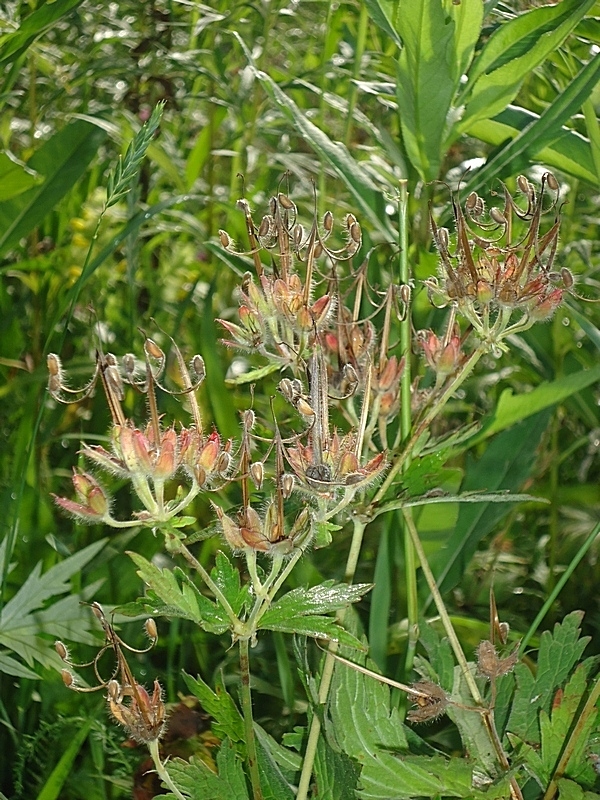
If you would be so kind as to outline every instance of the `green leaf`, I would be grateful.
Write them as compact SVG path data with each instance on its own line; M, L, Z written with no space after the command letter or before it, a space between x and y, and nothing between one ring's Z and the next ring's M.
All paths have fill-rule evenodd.
M0 36L0 64L13 61L31 45L35 39L49 29L62 17L81 4L82 0L55 0L51 3L47 1L36 10L26 16L17 30Z
M480 36L484 15L482 0L462 0L459 4L452 3L447 10L455 24L454 37L454 54L453 63L454 77L459 79L467 72L472 61L476 46Z
M41 561L36 565L21 588L5 605L0 616L0 644L16 653L30 666L36 661L48 668L61 670L63 664L50 643L57 638L91 644L96 643L89 631L91 617L89 610L81 605L81 598L86 599L98 588L99 583L94 584L79 595L71 594L48 605L48 600L71 591L70 578L79 573L106 543L104 539L85 548L50 568L46 573L41 574ZM0 670L3 663L9 668L10 674L14 674L14 661L7 656L0 660Z
M402 134L407 154L411 162L425 182L437 178L442 161L442 145L445 135L447 116L460 76L453 73L456 67L453 61L455 22L446 16L439 0L400 0L398 19L399 32L404 45L398 61L396 88Z
M40 677L33 671L26 667L20 662L3 652L3 653L0 653L0 672L22 678L36 680Z
M386 201L382 192L377 189L370 176L352 156L343 144L331 141L328 136L309 120L296 105L267 74L257 69L252 60L251 55L239 36L236 36L248 59L252 70L271 98L294 124L305 140L322 159L327 162L338 176L347 186L357 206L377 231L386 239L395 239L396 235L390 223L386 210Z
M491 419L484 423L482 430L469 441L469 445L474 445L487 438L542 410L561 402L570 396L586 388L600 379L600 364L595 367L567 375L552 382L544 382L530 392L523 394L515 395L511 389L505 389L502 393Z
M222 550L216 554L215 565L211 571L211 577L219 587L230 604L235 614L239 615L244 605L249 597L249 583L241 587L239 571L233 565L226 554Z
M344 753L333 749L324 737L320 737L317 748L314 770L315 779L319 788L318 800L339 800L339 798L350 798L355 797L360 770L356 762Z
M317 586L307 589L300 587L287 593L271 606L261 619L261 624L268 620L269 624L286 620L291 616L296 617L315 614L332 612L344 608L350 604L357 602L372 588L372 584L356 584L352 585L337 583L332 579Z
M478 800L509 797L508 780L503 784L493 787L487 792L478 791L473 786L473 765L465 758L456 758L446 759L441 756L428 757L424 756L408 756L397 757L385 751L380 751L375 758L371 758L365 763L361 775L359 797L365 800L412 800L416 797L432 798L437 797L456 797Z
M578 716L582 702L588 693L590 686L590 674L597 665L596 658L589 658L577 666L566 685L562 694L555 697L549 714L543 709L540 714L541 756L544 779L548 782L553 777L555 768ZM594 709L584 722L578 726L577 735L574 742L575 748L568 762L566 773L570 778L593 785L594 781L594 771L586 756L586 748L598 714L598 709Z
M540 733L538 715L540 710L549 713L554 694L565 682L574 666L579 661L590 637L580 638L580 624L584 613L576 610L567 615L563 622L555 624L553 632L545 631L541 634L536 673L535 677L525 664L519 663L515 666L516 685L511 712L506 729L528 743L536 745L540 743Z
M462 488L467 491L488 490L517 490L528 476L536 458L536 450L550 418L550 412L546 410L532 420L521 423L494 439L476 464L470 461ZM442 592L451 590L459 582L481 539L495 527L508 512L508 506L494 504L480 503L475 506L461 504L457 522L445 545L430 557L430 564Z
M484 74L489 74L512 61L515 70L525 75L533 66L527 66L527 59L524 63L519 59L530 57L533 48L537 46L542 53L549 54L557 46L555 37L559 27L565 24L572 25L574 17L577 23L593 5L593 0L564 0L560 3L537 8L518 14L512 19L498 26L494 33L490 36L470 71L469 78L471 82ZM537 61L534 66L541 62Z
M138 568L137 573L149 588L166 606L155 606L152 613L159 613L191 620L212 633L222 633L229 629L229 622L225 614L220 607L201 594L196 587L179 568L172 569L160 569L137 553L129 552L129 555ZM181 586L178 580L178 576L182 582Z
M106 135L100 128L79 120L69 124L41 146L27 163L27 167L43 177L43 182L9 200L0 203L0 254L3 254L18 244L20 239L28 235L60 201L84 173Z
M60 797L65 783L71 774L76 759L83 744L88 736L93 723L94 723L94 717L90 716L83 722L75 733L64 745L64 751L59 761L50 774L42 789L37 796L37 800L55 800Z
M254 725L257 741L257 755L261 788L263 795L263 800L295 800L295 790L283 772L279 762L285 759L285 763L289 764L289 760L284 753L285 749L281 746L259 726ZM290 753L289 755L294 757L294 762L298 764L298 772L301 766L296 754Z
M540 143L535 137L531 142L524 156L529 162L539 162L592 184L597 185L596 172L590 142L576 131L562 127L551 145L540 147ZM467 133L494 147L498 147L507 141L514 139L529 125L539 119L538 115L524 108L513 106L509 106L493 119L480 120L469 127Z
M167 768L170 776L179 790L184 793L192 800L248 800L248 796L245 778L241 760L230 742L226 741L221 746L217 755L216 760L218 771L218 776L199 758L192 755L189 762L178 759L170 760ZM175 796L169 793L165 796L165 800L175 800Z
M7 152L0 152L0 202L8 200L18 195L34 186L42 181L42 178L35 172L22 163L11 154Z
M552 144L564 133L562 126L579 110L596 86L600 77L600 59L597 55L589 61L574 79L547 107L537 120L532 122L516 137L489 159L483 167L479 169L468 183L468 188L475 191L480 189L501 173L507 175L521 170L530 148L535 148L537 152L543 148Z
M403 45L397 30L398 4L392 0L365 0L365 4L367 8L370 18L387 34L399 48Z
M183 678L188 688L199 700L203 709L213 718L220 731L234 742L245 742L245 737L243 720L232 698L221 684L217 683L215 693L200 677L194 678L183 671Z
M215 132L224 120L227 114L227 108L213 104L210 109L211 119L209 123L200 132L197 137L196 141L189 154L186 161L185 172L185 182L187 190L191 189L196 180L198 179L207 160L211 157L211 153Z
M565 0L561 3L525 12L499 27L486 44L470 70L469 79L460 96L458 103L465 106L461 119L455 124L448 139L447 145L454 141L477 120L494 116L505 108L516 96L525 77L558 48L593 4L595 0Z
M451 694L453 699L460 705L449 705L447 709L447 715L454 722L458 728L464 749L476 764L478 771L482 772L490 778L496 775L499 767L496 753L481 715L481 714L460 706L468 707L472 702L472 695L468 687L461 667L457 665L454 669L454 680ZM477 667L470 661L468 665L472 675L476 677Z
M342 644L357 649L364 649L363 645L352 635L331 618L319 615L293 617L276 621L269 620L265 623L264 618L260 620L259 629L264 629L321 639Z
M330 545L333 539L332 534L342 529L342 526L329 521L316 521L313 525L315 533L314 545L316 549L324 548Z

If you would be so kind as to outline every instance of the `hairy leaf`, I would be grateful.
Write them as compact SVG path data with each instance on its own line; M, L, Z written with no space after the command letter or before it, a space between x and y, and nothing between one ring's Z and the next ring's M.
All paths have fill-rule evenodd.
M205 630L215 633L222 633L229 629L229 621L221 608L200 593L195 585L188 579L183 571L177 568L172 570L159 568L138 554L130 552L130 556L138 568L138 574L143 581L168 608L168 616L176 616L191 620L202 626ZM165 613L165 607L156 609L154 613ZM178 582L178 576L183 583Z
M214 720L220 731L234 742L244 742L244 731L243 720L232 698L222 685L217 684L215 693L199 676L194 678L183 671L183 678L188 688L200 702L203 708Z
M579 661L590 637L580 638L580 625L584 612L574 611L565 617L564 622L555 624L553 632L545 631L541 634L536 675L525 664L520 663L515 667L516 685L511 711L506 730L517 735L527 743L540 744L539 714L542 710L549 713L554 693L563 685L574 666Z
M221 746L217 755L216 760L218 771L218 776L199 758L192 755L189 762L176 759L169 762L168 767L169 774L179 790L184 793L192 800L248 800L248 796L242 762L232 745L228 742L224 742ZM176 800L175 795L169 793L165 796L166 800Z

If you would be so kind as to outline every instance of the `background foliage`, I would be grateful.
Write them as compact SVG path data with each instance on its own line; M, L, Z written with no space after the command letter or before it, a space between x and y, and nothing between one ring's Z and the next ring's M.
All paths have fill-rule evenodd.
M1 478L2 508L0 651L1 786L8 797L103 798L130 797L131 777L142 757L121 747L119 733L106 724L102 700L65 693L51 645L55 637L91 646L89 611L78 602L93 597L109 606L131 602L143 589L126 549L170 566L152 535L125 532L100 541L105 531L77 525L57 512L49 495L65 493L81 440L105 442L109 418L99 395L78 406L57 407L46 395L45 355L57 351L83 384L98 343L118 353L139 349L140 328L172 335L186 354L201 353L208 369L200 403L224 436L239 436L238 411L248 403L248 388L224 382L241 357L222 348L213 317L232 318L236 303L231 294L247 264L218 246L219 228L244 242L244 221L234 202L243 195L261 209L289 171L290 193L300 208L312 209L314 179L320 208L359 215L368 248L377 244L370 281L382 284L395 268L397 180L409 180L409 261L415 277L414 326L439 326L442 313L430 309L420 282L437 270L429 234L428 205L448 214L448 191L437 179L488 195L520 173L539 174L539 163L556 172L565 201L558 263L574 272L576 295L598 297L600 5L592 0L565 0L555 5L492 0L311 3L127 2L107 4L76 0L30 3L14 1L0 24L0 264ZM481 428L467 442L411 473L413 495L432 490L521 490L549 500L548 505L425 505L414 519L467 653L486 635L492 574L498 607L517 637L525 633L566 569L577 557L577 567L543 620L546 629L575 609L583 609L589 656L599 651L598 544L590 539L599 509L598 307L572 297L551 321L514 338L510 354L487 358L449 406L436 434L480 420ZM407 602L402 549L393 513L369 527L356 579L376 585L358 609L375 662L390 675L403 678ZM139 662L139 676L148 684L159 675L172 702L189 690L181 671L234 685L238 677L227 638L210 637L184 620L160 623L160 646ZM253 654L256 719L277 739L305 722L306 703L289 645L277 635L262 638ZM166 103L160 128L135 172L133 189L108 208L98 229L109 172L159 100ZM309 553L291 578L291 587L341 576L350 534L341 529L332 547ZM457 744L449 727L439 723L428 738L445 750ZM255 406L265 410L276 383L267 379L256 389ZM216 536L202 542L197 557L208 564L222 544ZM210 508L200 500L193 512L208 526L213 521ZM425 585L419 599L422 613L432 613ZM117 500L127 514L131 498L123 491ZM220 764L232 764L232 754L222 748ZM323 771L331 754L323 749L318 760Z

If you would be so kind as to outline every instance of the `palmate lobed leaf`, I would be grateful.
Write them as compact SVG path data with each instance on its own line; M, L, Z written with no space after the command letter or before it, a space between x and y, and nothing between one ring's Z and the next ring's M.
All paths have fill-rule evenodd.
M218 776L199 758L192 756L188 762L176 758L168 763L168 772L179 790L192 800L248 800L248 796L242 762L234 747L229 742L223 742L216 757ZM167 800L176 800L175 795L169 793L163 797Z
M372 584L350 584L336 583L333 579L308 589L300 587L291 591L284 595L271 606L261 619L262 623L267 619L269 623L284 621L291 616L296 617L315 614L332 612L344 608L351 603L358 602L372 588Z
M264 629L303 636L335 642L359 650L364 650L365 646L351 634L329 617L318 615L294 617L277 621L268 620L265 624L264 617L259 624L259 629Z
M216 556L215 565L211 571L211 577L219 587L230 604L235 614L239 615L242 609L250 597L250 588L249 584L241 586L239 571L235 568L228 557L223 551L219 551Z
M574 611L565 617L562 623L557 623L552 632L546 630L541 634L536 674L532 674L531 670L522 662L515 666L516 685L511 710L506 729L528 743L539 744L540 738L538 715L541 710L549 713L553 697L557 689L561 688L581 656L589 640L589 636L580 638L580 625L584 612Z
M168 612L162 606L162 613L168 613L168 616L178 616L192 621L202 626L205 630L215 633L221 633L229 629L229 621L225 614L219 606L201 594L193 582L178 568L171 570L158 568L137 553L129 552L130 556L138 568L138 574L143 581L168 608ZM161 607L150 609L152 613L161 613Z
M200 702L203 708L213 719L225 736L234 742L244 742L244 727L242 718L232 698L222 685L217 684L215 692L199 677L194 678L183 671L183 678L188 688Z

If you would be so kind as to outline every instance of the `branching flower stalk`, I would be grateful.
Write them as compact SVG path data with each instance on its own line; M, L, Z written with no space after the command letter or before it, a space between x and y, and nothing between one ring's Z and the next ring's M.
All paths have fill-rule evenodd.
M400 281L382 291L368 281L368 257L356 268L352 265L362 246L361 227L352 213L343 220L344 244L334 247L334 217L329 211L304 229L292 200L281 191L270 200L267 214L256 224L248 201L240 200L250 247L247 256L254 271L244 274L239 293L238 321L220 320L229 346L264 357L269 365L261 374L283 371L278 388L287 412L275 411L282 401L270 401L271 419L257 422L255 409L242 412L239 444L204 426L196 394L205 377L204 361L197 354L187 364L175 342L169 344L175 367L175 389L166 385L167 352L154 340L144 335L142 359L98 352L93 377L79 390L70 387L57 354L48 356L49 392L57 402L72 403L87 397L102 384L112 419L110 447L83 444L81 453L92 466L129 482L140 507L127 519L119 519L109 492L92 471L73 471L74 500L55 496L55 503L78 520L120 529L143 526L164 537L166 551L184 558L215 600L213 628L229 631L240 652L241 696L248 770L255 800L262 798L253 722L249 655L287 578L308 548L329 546L337 521L352 520L353 534L344 575L348 585L353 583L366 526L381 514L398 508L402 476L431 435L431 426L486 353L502 354L506 338L551 315L573 283L569 272L552 269L558 238L558 217L546 233L539 232L546 189L555 194L549 209L557 207L558 184L547 172L539 194L523 176L518 181L525 208L505 190L503 208L484 213L483 200L473 193L467 197L464 210L454 198L455 239L431 217L432 234L440 254L440 276L424 281L433 303L451 309L444 332L419 331L414 344L434 374L429 387L419 390L411 369L411 284L407 257L406 184L400 186ZM241 505L233 510L211 503L224 544L244 563L249 579L247 592L239 602L192 553L193 536L185 533L197 520L186 513L194 500L222 491L234 482L240 489ZM404 510L410 637L407 666L411 667L417 640L416 553L430 586L475 704L480 707L502 767L508 763L472 674L456 638L424 556L410 510ZM103 681L93 661L100 688L106 688L113 716L129 725L139 713L148 723L164 721L159 687L151 698L135 681L123 658L123 644L103 617L107 647L115 651L122 680ZM332 651L325 657L317 703L327 701L347 601L334 606L338 627L324 628ZM320 730L320 714L313 714L297 798L307 798ZM179 398L192 421L168 423L159 412L158 394ZM125 397L134 393L144 396L149 416L142 425L125 416ZM431 690L415 690L425 705L439 706L442 699ZM302 496L302 510L290 519L288 502L294 493ZM179 798L163 766L156 761L157 745L151 747L160 776ZM388 426L397 420L397 435L388 456ZM236 250L230 235L221 230L220 241L228 251ZM143 577L156 592L149 563ZM262 250L268 251L271 267L263 265ZM397 345L392 341L395 329L401 334Z

